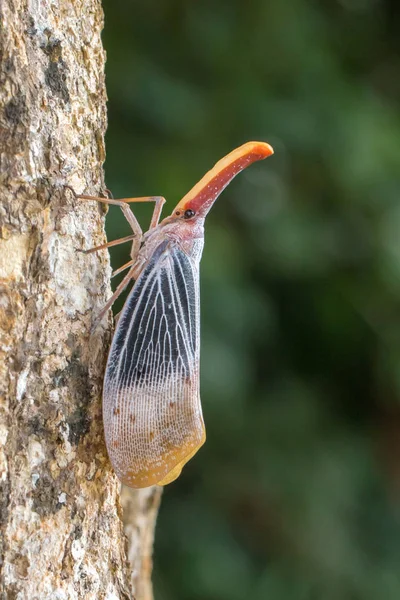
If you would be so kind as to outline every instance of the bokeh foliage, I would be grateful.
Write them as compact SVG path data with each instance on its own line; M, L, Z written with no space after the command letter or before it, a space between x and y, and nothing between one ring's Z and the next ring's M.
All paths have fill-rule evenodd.
M155 600L371 600L400 598L400 93L400 8L396 0L283 0L279 2L228 0L104 0L109 108L106 178L115 196L162 194L168 199L165 215L217 159L250 138L270 141L277 154L240 175L224 193L208 217L202 271L202 398L208 437L206 445L185 468L180 479L166 488L158 523L155 550ZM109 211L108 234L111 240L130 232L116 211ZM112 253L114 265L129 259L127 247ZM149 211L143 206L137 213L145 225Z

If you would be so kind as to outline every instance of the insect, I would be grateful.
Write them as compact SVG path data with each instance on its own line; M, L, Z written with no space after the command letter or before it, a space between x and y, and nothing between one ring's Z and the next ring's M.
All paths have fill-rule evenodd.
M120 206L133 231L133 235L92 249L93 251L132 240L131 260L114 274L130 269L98 317L97 323L132 279L136 281L121 311L109 353L105 375L103 395L103 415L106 445L111 462L117 475L124 484L134 488L143 488L154 484L165 485L176 479L184 466L205 442L205 431L199 392L200 324L199 301L199 266L204 243L204 220L216 199L236 174L254 162L274 154L271 145L261 142L248 142L221 159L181 200L170 215L158 223L165 198L151 197L116 200L82 195L77 197ZM155 206L149 230L144 235L128 203L155 201Z

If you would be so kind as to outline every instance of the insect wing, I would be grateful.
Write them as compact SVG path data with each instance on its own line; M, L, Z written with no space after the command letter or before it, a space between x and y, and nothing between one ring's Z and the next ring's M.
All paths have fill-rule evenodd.
M130 487L146 487L156 483L163 485L175 479L185 464L206 440L199 393L199 260L188 256L176 242L169 240L161 243L154 252L127 299L116 329L107 364L103 397L103 413L106 442L110 459L119 478Z

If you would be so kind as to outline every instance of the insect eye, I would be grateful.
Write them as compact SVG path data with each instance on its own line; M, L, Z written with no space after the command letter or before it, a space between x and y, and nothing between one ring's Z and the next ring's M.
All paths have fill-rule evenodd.
M193 217L197 213L191 209L187 209L184 214L184 218L187 219L189 219Z

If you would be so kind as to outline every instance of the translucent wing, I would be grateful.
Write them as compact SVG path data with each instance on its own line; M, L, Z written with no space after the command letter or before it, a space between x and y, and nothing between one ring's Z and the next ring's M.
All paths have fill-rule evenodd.
M107 448L116 473L123 482L132 487L145 487L156 483L163 485L175 479L184 465L206 440L199 393L199 260L186 255L176 242L169 240L161 243L154 252L148 264L138 279L127 300L120 317L109 354L104 385L103 402L103 415Z

